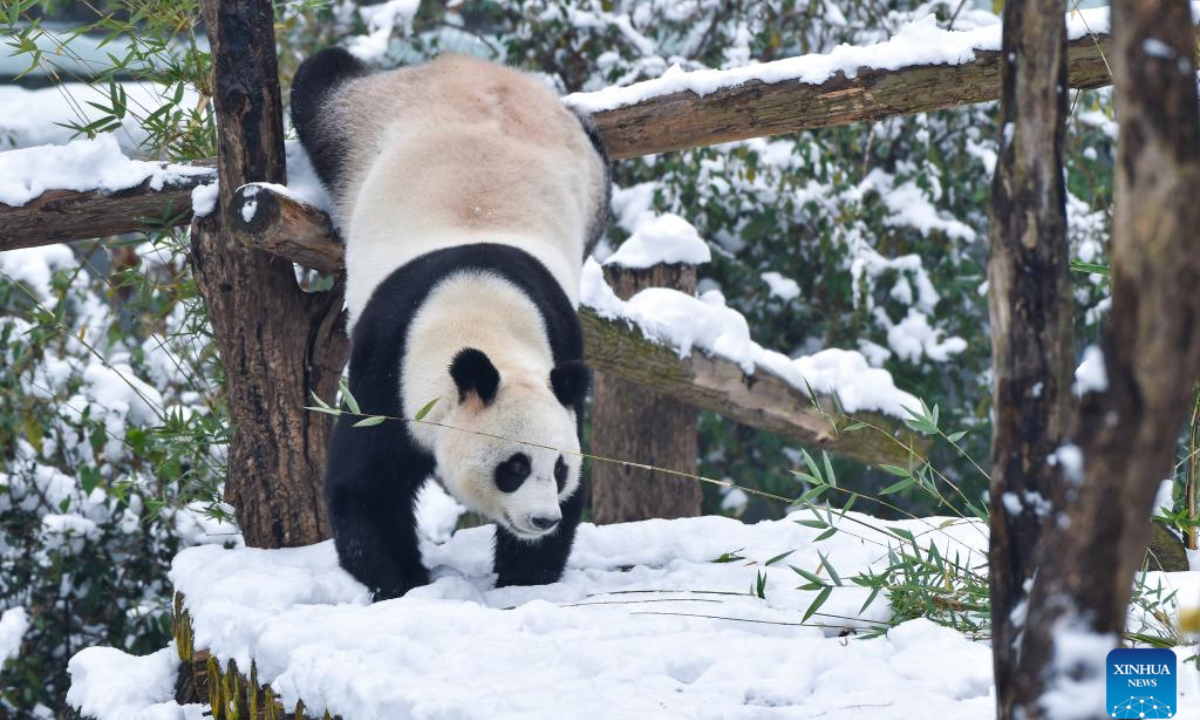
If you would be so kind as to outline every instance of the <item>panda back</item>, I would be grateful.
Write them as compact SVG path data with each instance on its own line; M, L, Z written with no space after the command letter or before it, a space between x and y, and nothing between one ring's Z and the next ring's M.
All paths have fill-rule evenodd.
M337 128L341 162L330 185L347 248L348 300L352 318L358 316L373 292L393 271L427 252L477 243L498 243L523 249L546 266L572 301L577 302L579 275L586 244L595 235L597 218L607 217L607 167L578 118L564 108L556 96L536 78L502 66L458 56L444 56L428 64L381 73L350 76L332 88L320 109L320 127Z

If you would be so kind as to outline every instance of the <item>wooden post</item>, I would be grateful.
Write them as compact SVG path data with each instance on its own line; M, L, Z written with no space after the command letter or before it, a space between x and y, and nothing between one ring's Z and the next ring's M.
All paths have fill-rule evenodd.
M1043 553L1028 604L1028 618L1022 638L1017 679L1022 689L1009 717L1031 720L1062 716L1047 697L1065 700L1075 718L1107 718L1103 692L1078 694L1080 688L1104 687L1106 649L1116 646L1125 626L1132 582L1145 554L1153 501L1161 479L1170 474L1178 438L1200 370L1200 196L1200 106L1197 96L1189 3L1185 0L1115 0L1112 7L1116 101L1120 111L1119 145L1114 170L1114 214L1111 250L1112 309L1102 339L1104 375L1093 380L1080 400L1072 428L1073 445L1057 454L1066 463L1067 511L1053 513L1043 532ZM1077 652L1084 641L1089 652Z
M1059 498L1060 466L1047 462L1065 439L1070 417L1074 354L1065 206L1064 147L1068 111L1065 0L1008 0L1004 7L1002 56L999 155L991 190L988 271L988 292L992 346L994 419L990 497L990 582L993 654L999 717L1009 717L1016 696L1025 687L1015 676L1023 617L1013 611L1024 602L1034 570L1045 513L1038 509Z
M698 442L696 408L650 391L643 386L597 371L594 377L594 400L592 420L592 452L600 456L636 461L693 474L697 472ZM592 468L592 521L601 524L656 518L694 517L700 515L702 495L699 483L691 479L610 463L593 463ZM605 266L605 276L619 298L627 300L643 288L667 287L689 293L695 292L696 268L691 265L671 264L640 270L611 265Z
M338 322L343 306L340 284L333 292L306 294L297 285L292 263L242 245L233 237L231 216L235 191L250 181L281 182L285 180L281 100L276 57L271 0L203 0L202 7L212 51L218 143L219 208L192 225L192 265L199 288L205 299L224 368L230 416L235 429L228 455L226 498L232 505L248 546L277 547L311 544L330 536L323 500L322 477L330 417L303 409L310 404L310 390L331 401L349 349Z

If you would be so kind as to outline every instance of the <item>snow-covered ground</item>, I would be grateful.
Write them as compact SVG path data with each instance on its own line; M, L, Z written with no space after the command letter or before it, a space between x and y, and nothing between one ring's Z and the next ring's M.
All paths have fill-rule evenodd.
M196 645L247 668L253 659L261 682L270 683L287 707L299 700L316 715L325 710L349 720L412 718L504 719L572 718L904 718L942 716L963 720L993 718L990 648L922 618L903 623L878 639L860 638L890 616L885 598L863 609L868 591L844 580L806 624L800 621L817 593L796 588L806 582L789 565L822 575L820 550L842 577L886 565L887 527L903 528L945 552L977 553L987 544L983 526L939 518L884 523L856 513L840 523L842 531L822 543L813 543L820 531L795 523L800 516L752 525L721 517L651 521L599 527L583 524L565 577L556 585L495 589L490 566L491 526L464 530L439 543L456 508L440 502L424 513L422 550L434 582L400 599L369 605L366 590L338 567L332 543L285 550L191 548L178 555L170 576L193 620ZM184 720L198 711L171 704L167 654L136 660L107 649L88 649L72 660L72 704L88 707L98 720ZM1200 719L1200 675L1180 674L1181 718ZM1200 594L1200 572L1154 576L1186 593ZM141 672L146 679L134 696L141 706L113 698L112 687ZM766 577L764 599L750 593L760 572ZM765 562L789 550L792 554L768 567ZM733 562L713 562L728 552L738 557ZM122 679L103 669L122 668Z

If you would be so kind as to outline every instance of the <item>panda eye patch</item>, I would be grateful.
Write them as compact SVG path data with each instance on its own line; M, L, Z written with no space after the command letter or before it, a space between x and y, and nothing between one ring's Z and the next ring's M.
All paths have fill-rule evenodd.
M568 467L562 455L560 455L557 460L554 471L554 475L558 490L561 492L564 488L567 479Z
M531 465L529 457L523 453L516 453L507 460L499 464L495 470L495 482L499 490L508 493L515 492L528 477L531 472Z

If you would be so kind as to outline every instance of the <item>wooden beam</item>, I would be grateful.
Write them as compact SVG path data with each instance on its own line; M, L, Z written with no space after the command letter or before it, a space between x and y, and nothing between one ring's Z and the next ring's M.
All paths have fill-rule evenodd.
M974 61L960 65L917 65L891 70L860 68L852 80L840 73L822 84L806 84L793 81L768 84L756 81L701 96L688 91L650 98L639 103L593 114L593 119L612 159L628 158L757 137L769 136L943 109L1000 98L1000 53L979 50ZM180 194L158 193L146 188L110 196L75 198L82 221L65 222L58 211L22 210L39 203L38 199L19 209L0 204L0 224L7 230L0 242L0 250L130 232L145 227L139 216L162 217L169 207L191 209ZM1069 84L1075 88L1097 88L1112 82L1102 53L1109 54L1110 39L1106 34L1075 40L1068 47ZM128 204L135 193L146 196L133 206L107 200L120 194ZM1193 28L1193 34L1200 42L1200 28ZM14 224L15 217L26 218Z
M192 190L197 186L214 182L217 177L214 160L208 159L191 164L211 169L209 173L175 176L157 190L151 188L149 179L134 187L116 192L94 191L49 190L20 207L0 204L0 251L48 245L76 240L103 237L156 227L171 227L189 223L192 218Z
M584 329L587 361L597 370L651 389L656 393L778 435L812 448L825 449L868 464L908 464L906 445L926 446L900 421L874 412L855 415L887 430L895 440L868 429L839 434L830 423L831 397L818 398L819 409L806 394L766 368L759 368L749 376L735 363L694 349L689 357L680 358L675 348L655 343L624 321L605 320L586 307L579 310ZM331 232L323 213L263 186L252 186L252 191L239 190L226 217L231 221L234 236L244 244L323 272L336 274L342 271L343 246ZM253 201L254 212L241 212ZM850 423L842 420L839 428Z
M592 115L611 158L620 159L735 141L933 111L998 99L1000 92L1000 51L976 51L974 61L958 65L917 65L891 70L860 68L852 79L840 72L820 85L790 81L770 84L754 81L701 96L689 91L649 98L635 104ZM1074 88L1098 88L1112 83L1102 52L1108 53L1109 36L1099 35L1075 40L1068 45L1069 85Z

